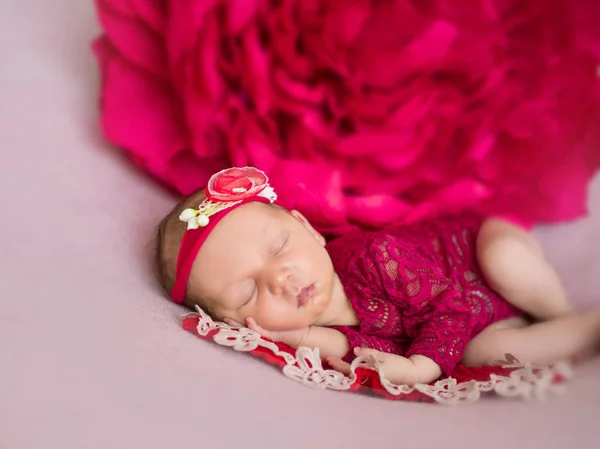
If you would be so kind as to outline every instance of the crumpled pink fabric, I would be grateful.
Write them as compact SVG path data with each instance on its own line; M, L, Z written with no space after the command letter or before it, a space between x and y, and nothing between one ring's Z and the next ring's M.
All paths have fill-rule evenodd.
M267 172L284 206L301 210L322 232L337 234L355 227L377 228L393 223L409 223L466 210L486 214L500 214L525 224L573 219L585 214L587 182L600 165L600 78L600 14L596 0L475 0L471 2L433 1L303 0L97 0L97 9L104 34L93 43L102 71L102 126L107 138L126 152L134 163L184 195L203 187L211 174L229 166L253 165Z

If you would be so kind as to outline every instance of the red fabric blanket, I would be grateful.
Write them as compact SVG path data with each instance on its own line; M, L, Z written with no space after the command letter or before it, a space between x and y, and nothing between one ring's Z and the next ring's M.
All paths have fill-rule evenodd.
M428 385L422 384L411 387L404 385L394 385L381 375L376 364L371 360L359 358L353 362L351 376L345 376L323 364L317 351L306 348L295 350L281 343L275 343L246 328L234 328L224 323L214 321L199 309L197 314L190 314L183 319L183 327L201 338L211 340L221 345L262 358L269 363L279 367L287 377L311 387L334 390L373 393L386 399L442 403L448 405L454 405L476 401L486 394L493 393L505 397L527 399L542 399L560 390L560 383L570 375L570 368L565 365L546 367L525 366L509 355L503 361L499 361L493 365L479 368L469 368L459 365L451 375Z

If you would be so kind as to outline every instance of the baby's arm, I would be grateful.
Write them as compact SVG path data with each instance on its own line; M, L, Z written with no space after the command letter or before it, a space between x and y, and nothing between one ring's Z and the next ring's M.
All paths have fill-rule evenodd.
M343 357L348 352L349 348L348 340L343 333L333 328L317 326L310 326L307 331L303 339L301 339L298 346L305 346L311 348L319 348L321 358L325 359L331 357Z
M453 300L447 300L447 307L439 306L421 326L417 335L406 352L406 356L411 360L416 357L429 359L437 364L446 375L451 375L454 369L462 358L467 344L470 340L471 326L468 313L459 307L453 307ZM448 292L448 297L456 292Z
M263 336L275 342L281 342L293 348L297 348L301 346L312 348L319 348L321 358L336 357L343 357L349 350L349 345L348 340L342 332L332 328L317 326L311 326L301 329L289 331L269 331L259 326L253 318L247 318L247 327ZM228 324L239 325L239 323L231 322L227 320Z
M442 374L451 375L455 367L461 360L470 337L471 327L468 313L460 307L460 301L455 301L459 293L452 290L443 293L439 304L430 314L427 320L419 326L418 333L406 351L384 350L373 345L365 345L351 341L351 346L355 348L355 354L360 356L373 355L379 362L386 378L394 383L412 385L416 383L429 383L439 378ZM339 361L328 361L334 368L339 369ZM405 357L397 355L403 353Z
M372 280L374 285L383 292L389 301L401 309L407 334L412 340L411 345L402 352L384 351L404 355L407 369L416 372L420 382L430 381L435 372L450 375L461 359L472 332L471 311L463 297L464 293L462 289L458 289L454 278L447 276L442 266L432 259L427 258L418 248L407 241L385 236L375 241L369 249L369 257L376 269Z
M357 347L354 351L356 356L368 357L370 356L374 358L386 379L395 384L402 385L427 384L439 378L442 373L440 366L428 357L418 355L414 355L408 358L393 354L382 352L374 349L362 348ZM327 358L327 362L335 369L345 373L350 373L350 365L341 359L336 357Z
M344 327L344 332L349 343L350 351L345 357L330 357L326 359L333 368L349 374L350 368L349 362L356 356L374 356L376 360L381 362L380 367L387 379L394 383L412 385L416 383L429 383L439 378L442 373L440 366L428 357L415 354L407 358L400 355L406 353L406 347L402 342L370 335L364 335L354 328Z

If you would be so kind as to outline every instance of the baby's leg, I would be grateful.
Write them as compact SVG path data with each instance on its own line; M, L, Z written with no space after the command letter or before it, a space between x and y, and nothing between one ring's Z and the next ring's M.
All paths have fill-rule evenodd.
M504 220L495 218L484 221L477 238L477 258L484 277L489 286L501 295L509 302L538 320L552 319L566 314L572 310L560 280L556 272L546 261L541 247L533 237L526 231Z
M513 320L498 323L487 328L468 344L462 362L467 366L482 366L495 359L504 359L505 354L511 354L521 362L526 363L548 364L589 355L600 348L600 307L588 311L576 312L555 319L526 326Z

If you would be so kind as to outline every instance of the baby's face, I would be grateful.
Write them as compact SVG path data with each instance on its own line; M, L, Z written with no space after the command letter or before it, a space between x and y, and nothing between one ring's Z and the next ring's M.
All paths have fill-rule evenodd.
M228 214L212 231L199 252L191 272L189 288L199 293L213 313L221 319L228 318L244 324L247 317L252 317L265 329L274 331L298 329L315 323L330 304L335 276L331 260L325 248L325 241L297 211L288 212L256 202L239 207Z

